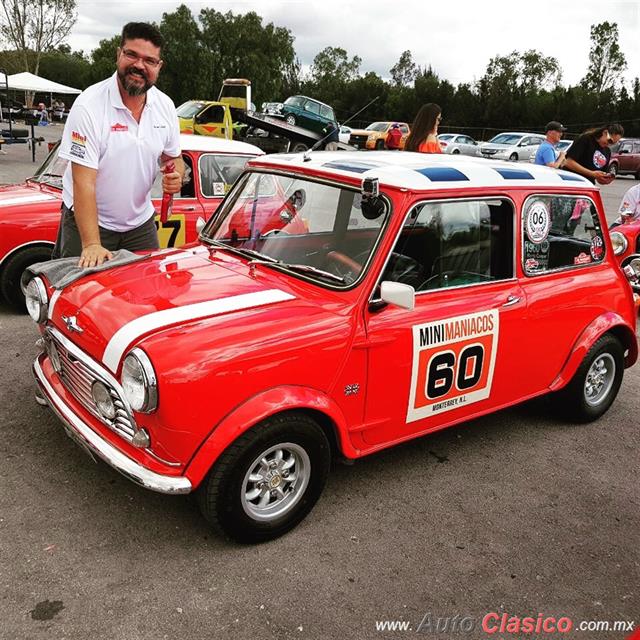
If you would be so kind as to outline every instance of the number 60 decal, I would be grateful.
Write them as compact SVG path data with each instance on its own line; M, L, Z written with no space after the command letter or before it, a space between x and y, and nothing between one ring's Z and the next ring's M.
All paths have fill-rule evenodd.
M499 333L499 316L496 309L452 318L413 327L413 351L412 376L407 421L410 422L486 399L490 394Z

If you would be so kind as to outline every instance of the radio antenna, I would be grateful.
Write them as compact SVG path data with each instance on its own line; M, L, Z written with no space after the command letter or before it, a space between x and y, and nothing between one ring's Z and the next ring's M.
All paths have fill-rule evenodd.
M311 148L304 152L303 161L309 161L310 159L309 154L314 151L329 137L333 134L333 130L327 134L327 135L316 142ZM379 99L379 96L375 96L372 100L342 123L344 125L351 121L358 115L372 104Z

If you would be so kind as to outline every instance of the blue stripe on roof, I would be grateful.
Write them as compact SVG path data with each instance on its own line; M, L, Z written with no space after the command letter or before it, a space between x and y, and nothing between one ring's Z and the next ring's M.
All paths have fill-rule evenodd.
M415 170L426 177L430 180L436 182L463 181L468 181L469 179L467 176L457 169L449 167L430 167L422 169Z
M513 169L493 168L496 172L500 174L504 179L511 180L533 180L534 176L527 171L519 169Z
M569 175L561 173L559 174L561 178L562 179L566 181L584 182L586 180L585 179L579 176L575 175Z
M351 172L359 173L363 173L375 168L378 168L380 165L376 163L356 162L349 163L337 161L333 161L331 162L326 162L323 166L331 168L338 169Z

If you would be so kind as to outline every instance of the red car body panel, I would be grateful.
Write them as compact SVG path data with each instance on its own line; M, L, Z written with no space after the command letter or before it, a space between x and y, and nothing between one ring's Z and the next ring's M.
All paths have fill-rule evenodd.
M123 356L136 345L148 355L157 373L159 406L152 414L135 413L136 422L151 434L155 456L129 445L77 405L44 357L41 361L49 384L109 442L142 465L170 476L183 475L196 488L220 455L240 435L269 416L294 409L309 412L331 427L344 457L355 458L557 389L567 383L594 342L608 330L618 331L628 352L625 365L630 366L637 358L633 295L615 262L610 241L605 233L606 255L602 264L527 277L522 270L522 225L515 224L514 278L469 287L459 296L444 288L416 296L414 311L390 305L379 311L368 304L407 213L412 204L444 198L503 197L513 202L517 216L528 196L546 192L534 183L511 186L436 188L418 193L394 184L383 186L394 213L368 268L352 288L329 288L281 270L258 265L231 251L199 244L157 254L136 263L78 280L56 298L49 322L110 373L119 377ZM493 358L487 394L474 403L427 416L407 405L408 389L421 389L413 380L412 327L464 318L490 325L499 316L500 333L483 337ZM358 186L361 178L309 164L295 165L295 174ZM555 186L553 194L589 195L604 222L602 204L596 187ZM286 161L258 159L251 166L286 171ZM79 334L67 329L63 317L73 315L84 330ZM349 395L344 390L358 380L364 392ZM192 316L181 316L184 308L194 309Z

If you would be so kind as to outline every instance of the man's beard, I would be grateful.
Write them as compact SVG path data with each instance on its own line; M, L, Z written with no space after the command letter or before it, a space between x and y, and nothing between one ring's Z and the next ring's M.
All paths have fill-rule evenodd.
M131 96L139 96L144 94L154 85L149 81L148 77L145 73L134 67L129 67L122 71L118 70L118 77L125 91ZM139 84L131 79L130 76L134 76L143 80L143 84Z

